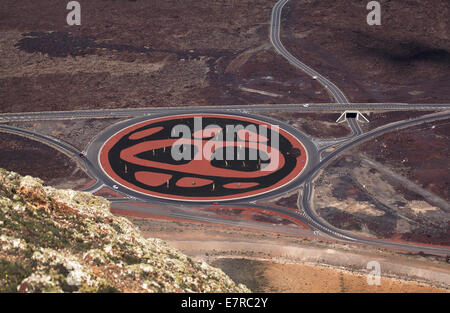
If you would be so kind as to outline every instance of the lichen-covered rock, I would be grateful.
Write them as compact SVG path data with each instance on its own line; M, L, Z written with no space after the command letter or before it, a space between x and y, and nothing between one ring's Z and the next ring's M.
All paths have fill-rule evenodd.
M44 187L41 180L0 169L0 292L191 292L249 292L245 286L236 284L220 270L203 263L196 262L158 239L144 239L129 220L111 215L108 200L85 193L68 190L59 190L49 187Z

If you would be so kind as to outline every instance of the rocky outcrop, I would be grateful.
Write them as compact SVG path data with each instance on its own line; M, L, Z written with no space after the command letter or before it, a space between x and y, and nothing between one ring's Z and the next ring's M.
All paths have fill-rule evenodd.
M0 292L191 292L245 292L249 291L245 286L236 284L220 270L203 263L196 262L160 240L143 238L137 229L128 220L111 214L108 200L86 193L69 190L58 190L51 187L44 187L41 180L0 169Z

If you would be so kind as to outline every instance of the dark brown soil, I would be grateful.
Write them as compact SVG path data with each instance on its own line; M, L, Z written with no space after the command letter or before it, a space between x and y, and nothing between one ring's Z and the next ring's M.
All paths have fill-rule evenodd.
M380 203L368 195L359 184L355 181L353 177L349 175L343 175L329 182L332 186L332 196L340 201L344 201L349 198L351 198L359 202L363 202L371 204L385 212L381 215L377 216L370 215L359 212L351 213L346 212L334 207L322 207L317 210L320 216L337 228L354 231L362 231L365 226L371 233L381 238L390 238L393 236L397 221L397 217L388 210ZM358 166L358 160L353 160L350 162L344 158L340 158L330 166L337 169L349 169ZM317 183L321 184L321 178Z
M231 279L235 282L244 284L254 292L263 292L263 286L267 285L268 281L263 276L265 268L265 263L258 261L243 259L217 259L211 265L219 268L229 275Z
M159 106L204 105L231 105L235 104L329 102L330 98L320 85L291 65L272 48L268 38L270 13L275 1L271 0L181 1L130 1L126 0L106 1L94 0L82 4L82 26L70 27L66 24L66 6L57 0L23 1L4 0L0 4L0 40L2 66L5 70L0 76L0 112L10 112ZM303 61L334 81L355 102L447 102L449 79L448 2L444 0L429 1L411 0L407 4L382 0L383 19L382 26L370 27L365 22L367 12L364 1L334 1L321 0L312 2L290 1L283 11L283 40L288 49ZM138 69L154 66L150 71Z
M233 217L240 216L244 210L243 209L227 208L208 208L204 211L208 211L221 216Z
M298 193L295 193L291 195L286 197L281 198L275 202L276 205L284 207L293 209L297 209L298 207L297 202L298 204L298 197L299 197Z
M66 188L77 188L81 187L91 180L84 172L80 170L77 164L70 159L64 154L42 143L19 136L0 132L0 167L12 171L22 174L42 178L47 185Z
M340 229L348 230L353 231L362 231L362 224L367 223L365 220L365 216L359 218L352 214L346 213L348 212L341 211L336 208L332 207L327 207L325 208L321 208L319 212L320 216L326 220L334 226ZM391 235L392 227L385 232L385 234ZM375 221L371 221L372 223Z
M211 1L186 0L150 1L90 1L82 4L82 26L67 27L65 5L56 0L22 1L5 0L0 3L1 18L0 23L2 58L7 70L0 77L0 112L36 111L153 106L207 105L230 105L234 104L328 102L330 98L321 86L292 66L273 50L268 39L268 29L273 0ZM383 19L382 26L370 27L365 22L367 12L364 1L334 1L320 0L311 2L290 1L284 10L282 36L287 48L303 61L334 81L347 93L353 102L444 102L448 100L449 70L450 59L448 35L448 4L446 0L427 1L411 0L407 4L382 0ZM148 72L130 71L130 67L156 65L162 67ZM99 64L100 60L109 64L103 69L89 70L90 64Z
M111 118L102 118L100 119L84 119L62 120L25 121L13 122L8 123L8 125L24 129L31 130L37 133L48 136L53 137L66 142L81 151L83 151L88 145L101 131L117 122L121 121L121 119Z
M396 1L384 0L380 1L382 13L382 26L369 26L366 22L366 17L369 11L365 8L368 1L356 1L340 0L334 1L319 0L315 1L289 1L283 12L283 21L282 38L288 50L312 67L336 83L349 97L352 102L404 102L415 103L428 102L432 103L449 102L450 68L449 13L450 3L446 0L420 1L422 0Z
M295 223L290 220L280 217L268 214L262 214L258 213L251 216L254 221L272 224L273 225L295 225Z
M361 212L348 212L332 206L325 207L321 207L317 209L318 214L332 225L340 229L359 232L370 233L372 236L383 239L399 239L408 241L450 246L450 231L448 219L444 220L427 213L417 215L413 215L403 212L401 203L397 204L397 208L389 208L383 205L378 201L371 199L365 200L359 200L373 205L378 209L385 211L382 215L375 216L370 214L365 214ZM334 188L333 193L340 193L340 197L341 201L351 198L355 199L359 197L352 192L358 189L358 185L348 185L346 190L341 187ZM408 217L410 221L409 226L410 230L399 233L396 229L400 220L397 212ZM334 182L339 185L338 181Z
M388 111L386 112L372 112L366 115L370 122L369 123L361 124L363 128L368 131L377 128L386 124L404 120L409 119L417 118L421 116L429 114L434 113L433 111Z
M307 134L313 137L324 139L346 137L344 136L350 135L351 131L346 123L336 123L336 121L339 117L341 113L302 113L291 111L268 111L259 113L290 124Z
M450 120L447 119L388 133L358 146L333 162L318 179L316 187L331 186L331 193L324 196L329 198L329 202L343 202L352 199L359 205L375 207L380 214L366 214L360 210L344 209L323 204L315 209L319 214L334 226L347 230L368 232L380 238L389 238L440 245L450 245L450 219L446 209L435 208L418 212L409 210L410 204L417 201L423 203L423 207L432 207L431 203L421 195L400 184L388 176L383 176L384 183L375 183L377 180L370 180L370 176L377 173L377 168L371 168L364 186L357 182L358 176L355 171L363 166L358 157L362 154L380 163L392 171L407 178L418 185L449 201L449 144L448 139ZM400 202L391 202L386 198L380 197L376 190L404 197ZM388 185L392 184L393 192L383 185ZM400 116L387 116L395 119ZM370 194L366 190L375 190Z
M450 150L449 136L450 132L450 120L446 119L438 122L428 123L396 132L391 132L368 142L358 147L358 150L366 154L371 158L385 165L398 172L432 192L449 201L450 197L449 193L450 187L450 170L448 166L449 162Z
M26 0L19 3L7 0L0 4L1 15L0 30L4 39L0 44L3 49L2 59L7 69L0 77L0 112L9 112L154 106L207 105L224 105L262 103L283 103L312 101L327 102L329 98L319 85L293 67L273 50L268 39L270 12L274 2L270 0L214 1L189 0L180 2L176 0L160 1L91 1L82 4L82 26L68 27L64 18L67 13L64 4L54 0L33 1ZM148 67L155 64L162 68L149 71L130 71L130 68ZM107 62L105 66L94 70L91 65Z

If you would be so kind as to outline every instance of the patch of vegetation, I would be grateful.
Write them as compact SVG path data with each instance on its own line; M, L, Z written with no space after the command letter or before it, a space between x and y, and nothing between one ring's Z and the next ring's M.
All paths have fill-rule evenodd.
M17 292L17 287L20 282L31 274L31 269L26 267L22 264L17 263L8 261L9 260L0 259L0 293L8 293Z

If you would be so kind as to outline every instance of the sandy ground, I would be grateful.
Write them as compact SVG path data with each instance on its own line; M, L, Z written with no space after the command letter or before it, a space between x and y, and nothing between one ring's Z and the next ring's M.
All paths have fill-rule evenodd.
M381 277L380 285L370 285L368 284L366 275L358 274L330 267L315 265L287 263L279 263L262 260L256 260L225 258L219 258L212 262L212 265L221 268L229 274L235 281L246 284L255 292L291 292L296 293L321 292L340 293L344 292L371 293L379 292L398 293L441 292L449 292L447 289L434 287L426 284L414 282L403 281L398 279L386 278Z
M235 227L218 227L214 225L164 221L157 219L127 217L143 231L144 236L161 238L195 259L204 260L222 269L235 280L246 284L255 291L266 292L387 292L442 292L450 290L450 269L442 258L408 255L358 246L351 246L323 240L318 237L313 239L274 233L254 231ZM368 286L365 280L369 271L366 266L369 261L378 261L381 266L381 286Z

